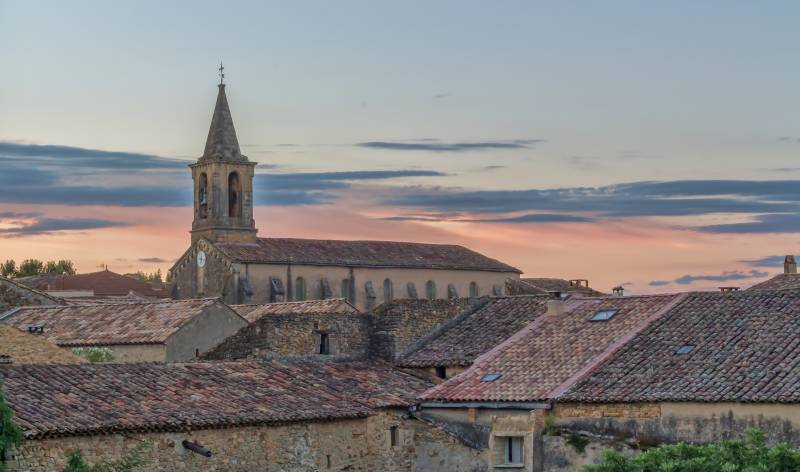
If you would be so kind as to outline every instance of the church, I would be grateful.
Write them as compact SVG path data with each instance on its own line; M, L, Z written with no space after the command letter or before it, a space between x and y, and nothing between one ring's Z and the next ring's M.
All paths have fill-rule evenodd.
M394 299L420 298L439 299L504 294L507 279L519 279L520 270L461 246L387 241L353 241L258 237L253 214L253 179L256 164L241 153L226 95L225 84L221 81L203 155L190 166L193 180L194 210L190 246L170 270L173 298L222 297L226 303L237 304L343 298L361 310L368 310Z

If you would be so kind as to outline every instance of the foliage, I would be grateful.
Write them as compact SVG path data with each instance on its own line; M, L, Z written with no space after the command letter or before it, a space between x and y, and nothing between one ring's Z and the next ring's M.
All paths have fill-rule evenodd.
M80 347L71 349L72 352L77 355L83 357L92 363L99 363L110 362L114 360L113 350L105 347Z
M763 432L756 429L750 429L745 434L743 439L723 441L706 445L692 445L684 443L663 446L648 450L636 456L630 458L613 451L605 451L602 463L583 467L582 472L740 472L787 472L800 470L800 449L782 443L774 446L766 445Z
M43 262L37 259L26 259L17 267L16 263L12 258L0 264L0 275L7 277L24 277L45 274L60 274L73 275L76 273L73 261L67 260L51 261Z
M13 410L6 404L1 383L0 385L0 459L4 458L7 450L20 444L23 438L22 432L18 425L13 422ZM1 459L0 462L0 472L5 472L6 468Z
M147 282L162 282L162 274L160 269L158 269L152 273L146 273L141 271L137 271L134 275L140 280Z
M575 451L581 454L585 452L586 447L589 443L589 440L581 436L574 434L570 434L566 442L575 449Z
M61 470L61 472L130 472L135 471L137 467L144 465L149 461L142 457L143 450L150 444L146 441L142 441L129 451L124 458L118 461L108 462L103 462L94 466L90 466L85 460L81 452L77 450L72 452L69 456L66 467Z

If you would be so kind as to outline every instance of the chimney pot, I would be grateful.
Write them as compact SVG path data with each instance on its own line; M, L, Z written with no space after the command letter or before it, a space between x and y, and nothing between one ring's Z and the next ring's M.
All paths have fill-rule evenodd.
M784 263L784 274L797 274L797 267L794 255L786 255Z
M546 311L545 315L549 316L553 316L553 315L557 316L563 314L565 310L564 305L564 301L560 299L552 299L547 301Z
M613 288L612 289L613 294L614 296L618 296L620 297L624 295L624 287L620 285Z

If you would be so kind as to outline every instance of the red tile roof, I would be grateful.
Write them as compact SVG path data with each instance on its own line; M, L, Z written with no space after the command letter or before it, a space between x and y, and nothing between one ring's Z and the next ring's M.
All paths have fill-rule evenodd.
M264 304L250 304L230 305L234 310L251 323L266 315L291 314L357 314L361 312L343 298L338 299L316 300L288 302L279 302Z
M479 357L468 370L426 392L422 397L427 400L448 401L544 401L558 394L566 385L570 385L600 360L606 357L631 336L648 325L681 299L683 295L657 295L647 296L568 299L565 313L540 316L494 349ZM616 314L607 321L590 321L600 310L616 309ZM499 378L492 382L481 381L486 374L498 374Z
M555 278L522 278L518 281L520 285L517 294L536 293L549 293L556 292L573 294L587 296L604 296L605 294L587 286L574 284L570 280ZM529 291L524 290L528 287L530 287Z
M567 391L561 398L566 401L595 402L640 402L663 401L724 402L800 402L800 290L784 291L750 291L726 293L693 293L668 313L639 334L586 378ZM693 346L690 352L679 355L678 350L684 346Z
M747 289L748 291L761 290L781 290L800 289L800 274L785 274L779 274L763 282L754 285Z
M60 346L79 346L125 344L145 344L162 343L182 326L211 306L222 303L217 299L197 299L193 300L169 300L135 303L125 302L113 305L78 305L23 307L1 321L26 331L30 325L44 324L43 337Z
M20 282L37 289L48 291L93 291L95 296L125 296L132 292L139 295L149 297L168 297L169 295L166 290L154 288L151 283L105 270L96 272L72 275L44 275L20 279Z
M239 262L283 264L288 263L323 266L330 265L360 267L385 267L491 271L520 273L518 269L458 245L450 245L384 241L355 241L276 238L258 238L256 243L215 243L216 247L229 257Z
M16 415L14 419L22 428L27 438L89 434L117 433L121 431L169 431L361 417L373 414L376 408L412 405L415 397L432 384L382 364L362 362L328 362L273 359L266 361L164 364L117 364L0 366L0 375L8 403Z
M535 319L545 313L549 296L513 296L511 297L493 297L486 300L481 304L467 308L465 312L445 324L429 336L421 340L397 361L398 365L409 367L455 366L468 366L479 356L501 343Z

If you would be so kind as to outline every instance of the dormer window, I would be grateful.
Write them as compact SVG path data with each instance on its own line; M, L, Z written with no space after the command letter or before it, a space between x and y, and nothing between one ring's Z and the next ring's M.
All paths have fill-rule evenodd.
M618 310L616 309L604 309L596 312L589 321L608 321L617 314Z

